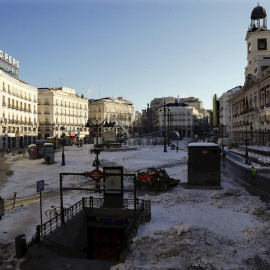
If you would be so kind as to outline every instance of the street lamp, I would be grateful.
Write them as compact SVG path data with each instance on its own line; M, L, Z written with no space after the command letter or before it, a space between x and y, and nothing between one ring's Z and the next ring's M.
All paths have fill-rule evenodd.
M167 148L166 135L166 111L169 109L165 107L165 101L164 99L164 104L162 108L159 110L162 111L163 109L164 115L164 152L167 152Z
M61 137L62 141L61 140L62 144L62 162L61 166L64 166L65 164L65 156L64 152L65 138L65 133L63 133L63 132L65 129L65 127L63 126L59 129L62 130L62 133Z
M169 109L168 110L168 115L167 113L168 121L168 146L170 146L171 140L171 134L172 124L173 116Z
M95 166L97 171L98 169L99 171L99 167L100 163L98 156L100 154L101 150L98 145L98 138L99 136L98 131L99 127L103 125L106 120L106 119L100 124L98 124L98 120L96 120L96 124L93 124L89 119L88 121L85 126L85 127L89 127L89 131L91 126L92 126L96 128L96 134L97 138L96 143L94 141L94 149L90 152L96 154L96 156L92 166ZM95 187L96 191L100 191L100 185L99 187L98 182L100 182L100 180L98 180Z
M243 124L245 127L246 125L246 137L244 138L246 145L245 160L245 164L248 164L248 157L249 159L248 154L248 150L247 146L248 142L247 132L247 128L249 124L248 120L247 122L246 120Z
M167 128L168 140L168 146L170 146L170 113L171 115L170 110L168 107L167 118L168 124Z

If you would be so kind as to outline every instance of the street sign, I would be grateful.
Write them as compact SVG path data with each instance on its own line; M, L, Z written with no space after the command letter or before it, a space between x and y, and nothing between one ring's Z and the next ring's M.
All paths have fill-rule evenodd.
M94 180L97 181L105 177L105 174L99 170L96 169L88 173L88 176Z
M40 212L41 224L42 226L42 195L41 195L42 193L40 192L44 191L44 180L41 180L36 182L37 188L37 192L41 193L40 194Z
M45 191L44 190L44 180L39 180L41 181L37 181L37 192Z

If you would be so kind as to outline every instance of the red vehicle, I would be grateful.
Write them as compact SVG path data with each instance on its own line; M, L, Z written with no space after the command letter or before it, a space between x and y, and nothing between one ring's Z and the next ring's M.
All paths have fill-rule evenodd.
M152 167L147 169L138 171L138 176L136 180L135 184L137 188L141 188L144 186L150 187L154 189L156 191L161 190L166 191L168 186L174 186L178 185L180 181L170 177L164 169Z

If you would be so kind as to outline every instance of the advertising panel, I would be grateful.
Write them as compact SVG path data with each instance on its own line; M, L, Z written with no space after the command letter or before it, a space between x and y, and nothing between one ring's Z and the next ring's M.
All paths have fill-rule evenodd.
M123 167L104 167L103 170L106 176L105 177L105 188L104 195L120 195L124 192L120 189L123 189L123 175L122 177L123 171ZM111 174L118 174L116 175L109 175Z

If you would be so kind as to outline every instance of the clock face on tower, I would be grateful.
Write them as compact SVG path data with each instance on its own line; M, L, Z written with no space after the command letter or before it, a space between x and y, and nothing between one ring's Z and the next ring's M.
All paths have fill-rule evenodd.
M266 50L267 48L267 40L265 39L258 39L258 50Z

